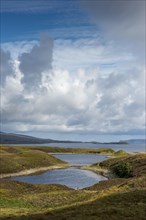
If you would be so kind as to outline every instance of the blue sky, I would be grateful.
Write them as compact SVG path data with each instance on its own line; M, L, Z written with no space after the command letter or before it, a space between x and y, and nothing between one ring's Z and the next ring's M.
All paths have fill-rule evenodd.
M60 38L60 31L63 30L63 34L62 38L69 38L76 39L78 36L78 29L90 30L91 31L96 32L96 26L89 21L87 13L81 9L80 1L70 1L72 0L64 1L24 1L18 0L20 1L2 1L2 12L1 16L2 20L2 31L1 38L2 42L12 41L26 40L30 40L39 39L39 33L47 31L53 39ZM76 29L77 30L70 33L71 28L72 30ZM87 33L82 32L85 38ZM19 7L17 6L19 2ZM42 7L41 9L40 4ZM91 32L90 35L91 37Z
M145 1L141 1L129 0L125 1L117 0L88 1L80 0L34 0L30 1L26 0L1 0L1 95L1 130L8 132L23 133L43 137L58 139L110 141L132 138L144 138L145 134L145 57Z

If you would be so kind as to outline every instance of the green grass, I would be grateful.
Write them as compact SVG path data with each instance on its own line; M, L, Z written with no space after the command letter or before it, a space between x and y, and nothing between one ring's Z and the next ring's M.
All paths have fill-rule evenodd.
M1 198L0 201L0 207L3 208L25 208L23 207L28 208L32 207L30 203L27 202L22 200L23 199L16 199L8 198L10 199L6 198Z

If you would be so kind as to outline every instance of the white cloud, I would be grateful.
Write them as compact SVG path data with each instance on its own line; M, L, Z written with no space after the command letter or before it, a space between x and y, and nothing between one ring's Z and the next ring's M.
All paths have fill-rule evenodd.
M38 45L38 42L36 41L17 41L13 42L8 42L2 43L1 48L2 46L2 50L6 53L8 51L10 52L11 56L11 58L15 60L18 59L18 55L19 57L22 53L26 53L30 52L30 50L35 46L33 45Z
M116 65L124 62L130 63L128 62L134 59L135 59L131 53L128 53L117 46L113 45L110 43L106 43L106 45L102 45L100 41L100 39L90 38L86 38L88 39L68 40L56 40L55 43L54 54L53 65L54 69L56 67L62 69L68 68L71 72L80 68L90 69L90 66L93 71L93 67L96 69L100 67L102 65L112 65L116 63Z
M135 62L134 57L129 54L125 55L125 51L122 51L121 48L115 48L110 44L103 45L98 41L91 39L84 40L80 39L75 41L67 41L59 40L55 41L55 45L53 55L53 64L51 70L52 52L52 43L48 45L48 40L43 46L41 42L35 46L29 41L26 50L23 43L22 55L16 51L21 47L18 43L13 45L15 53L12 57L11 61L13 65L13 72L16 74L6 75L6 80L2 87L2 128L6 129L11 128L16 131L43 131L60 132L107 133L126 132L130 133L134 129L140 130L144 129L144 91L145 87L144 82L144 72L142 66ZM37 88L33 86L37 78ZM9 48L8 44L2 48ZM31 78L27 74L32 73ZM11 42L10 49L13 47ZM108 64L108 67L102 64ZM31 61L35 61L35 65ZM43 58L43 63L40 59Z

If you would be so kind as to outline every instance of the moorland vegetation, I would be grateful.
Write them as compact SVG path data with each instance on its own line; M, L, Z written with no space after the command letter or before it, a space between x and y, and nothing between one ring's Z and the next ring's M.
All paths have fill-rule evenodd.
M79 220L83 219L88 220L133 220L144 220L146 213L146 154L142 154L130 155L124 152L116 152L105 149L99 151L100 154L106 153L112 155L112 157L102 162L93 164L90 167L94 172L99 170L108 170L114 174L114 178L110 178L109 180L102 181L90 187L79 190L72 189L65 186L55 184L51 185L34 184L22 183L3 178L0 181L1 186L0 191L0 207L1 205L0 219L26 220L30 219L35 220ZM64 166L69 165L64 162L56 158L49 154L52 149L44 150L47 148L41 150L35 147L26 148L21 146L17 147L1 146L1 172L2 174L24 170L30 168L36 168L36 167L60 165ZM61 151L59 150L60 153L64 153L63 151L67 153L81 153L80 150L74 149ZM93 149L88 151L86 148L82 153L98 153ZM55 148L54 148L52 153L56 153Z

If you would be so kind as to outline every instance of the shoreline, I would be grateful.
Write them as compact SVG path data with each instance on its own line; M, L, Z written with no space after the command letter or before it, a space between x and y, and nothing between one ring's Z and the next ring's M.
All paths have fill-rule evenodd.
M54 154L54 155L57 154L68 154L66 155L71 154L92 154L101 155L109 157L114 157L114 155L106 153L102 153L92 152L93 153L87 152L80 152L82 153L76 152L48 152L50 153L46 153L50 155L51 153L51 155ZM146 151L136 152L132 151L134 152L127 152L128 155L145 154L146 154Z
M91 171L97 174L98 175L99 175L103 176L107 178L107 180L111 179L116 178L112 172L110 170L106 169L92 167L88 167L84 166L79 169L87 170Z
M77 165L71 164L69 165L55 165L47 167L33 168L29 169L14 173L0 174L0 179L9 178L11 177L24 176L36 174L42 172L48 171L50 170L63 169L71 167L77 167L79 169L84 170L88 170L93 172L97 174L98 175L100 175L107 178L107 179L111 179L115 177L113 175L109 170L103 169L100 168L100 169L89 167Z
M92 154L96 155L109 157L113 155L108 154L100 153L102 154L98 153L94 152L96 153L93 152L93 153L86 152L88 153L84 152L81 152L83 153L47 153L50 155L54 155L58 154L62 155L66 154L64 155L71 155L76 154L74 155L82 154L86 154L91 155Z
M37 173L40 172L46 171L48 170L61 169L69 167L70 167L72 166L68 164L66 165L54 165L46 167L34 168L29 169L14 173L10 173L0 174L0 179L12 177L19 176L24 176Z

